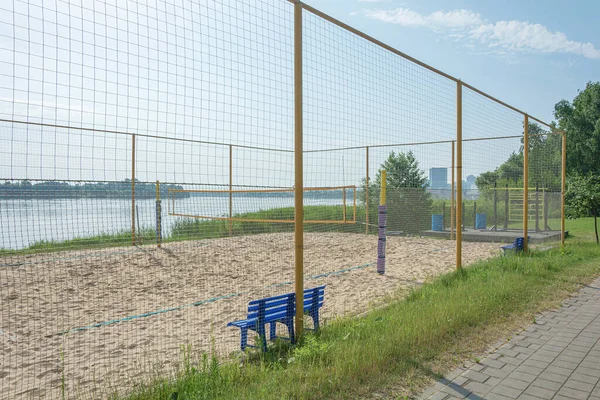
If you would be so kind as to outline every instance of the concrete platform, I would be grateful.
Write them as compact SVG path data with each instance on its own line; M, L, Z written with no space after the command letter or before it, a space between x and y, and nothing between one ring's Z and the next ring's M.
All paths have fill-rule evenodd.
M465 229L462 234L464 241L475 242L512 243L516 237L523 237L523 231L515 230L503 230L493 231L485 230ZM546 231L540 232L530 231L528 236L530 237L530 243L539 243L555 241L560 241L561 237L561 231ZM423 236L429 236L450 239L450 230L440 231L429 230L422 233Z

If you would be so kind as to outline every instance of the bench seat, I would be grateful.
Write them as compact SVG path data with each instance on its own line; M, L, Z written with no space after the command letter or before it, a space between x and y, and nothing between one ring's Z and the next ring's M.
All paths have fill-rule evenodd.
M517 237L512 244L500 247L503 249L505 255L507 251L522 252L524 249L524 237ZM529 241L529 237L528 235L528 239Z
M248 347L255 347L247 344L248 329L258 333L263 351L266 351L266 325L269 324L269 339L273 341L276 337L276 325L278 322L284 324L288 330L289 338L283 338L295 343L294 318L296 314L295 301L295 292L286 294L257 300L250 301L248 305L248 314L246 319L229 322L226 326L233 326L241 329L241 338L240 342L241 350L244 351ZM318 287L304 290L304 313L312 318L314 325L314 329L319 329L319 308L322 307L324 299L324 290L325 286Z

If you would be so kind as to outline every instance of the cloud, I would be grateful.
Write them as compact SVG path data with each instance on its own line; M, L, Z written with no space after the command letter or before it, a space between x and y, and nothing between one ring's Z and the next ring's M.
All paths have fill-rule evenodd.
M579 55L591 59L600 59L600 50L596 49L592 43L585 43L569 40L565 34L561 32L552 32L544 26L540 24L532 24L527 22L512 20L514 21L499 21L493 24L484 24L471 31L471 37L483 43L487 43L491 47L499 47L507 50L530 51L534 51L544 53L566 53Z
M365 3L388 3L392 0L358 0L358 2Z
M370 18L407 27L422 27L430 29L438 33L446 34L450 39L465 41L469 44L479 43L500 54L508 52L562 53L579 55L590 59L600 59L600 51L593 44L569 40L565 34L559 31L553 32L543 25L514 20L491 23L485 20L477 13L463 9L448 11L436 11L427 15L421 14L407 8L400 7L393 10L365 10L365 15Z
M446 12L442 11L437 11L428 15L423 15L406 8L398 8L394 10L366 10L366 16L386 22L394 23L409 27L428 27L432 29L464 29L483 24L480 15L464 9Z

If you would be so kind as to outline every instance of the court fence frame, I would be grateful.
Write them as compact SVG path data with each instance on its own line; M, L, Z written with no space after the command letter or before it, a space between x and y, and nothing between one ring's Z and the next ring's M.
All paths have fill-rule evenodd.
M131 241L134 246L138 244L136 221L136 163L136 138L143 137L213 145L227 148L229 157L228 188L223 190L203 189L182 191L213 192L228 194L229 212L227 217L214 217L198 215L176 214L172 208L173 215L229 221L229 235L232 231L232 222L240 219L233 215L233 194L257 191L294 193L294 220L244 220L253 222L294 223L294 248L296 307L296 331L298 338L303 335L304 249L304 225L310 223L356 223L357 186L344 186L309 188L304 186L303 175L304 155L308 153L364 149L366 196L365 233L369 233L369 212L368 190L370 179L369 163L370 151L375 148L428 144L446 144L451 148L452 160L450 237L455 240L456 248L455 268L462 268L462 229L455 229L462 226L463 216L463 207L455 206L463 204L463 185L462 181L463 159L463 144L471 141L516 138L523 140L523 167L522 208L522 230L524 238L524 247L527 252L528 242L530 204L529 159L529 122L533 121L548 128L551 135L561 135L561 186L560 190L561 232L561 242L564 246L565 233L566 135L564 131L558 130L552 125L530 115L448 74L414 58L332 17L298 0L286 0L294 5L294 146L293 150L225 143L116 131L7 119L0 119L0 122L65 129L126 135L131 138ZM309 13L442 77L456 84L456 135L454 139L434 142L383 144L340 148L303 150L303 143L303 34L303 13ZM233 183L233 154L237 148L290 153L294 154L294 184L293 188L238 189ZM524 135L488 138L463 138L463 92L465 88L497 104L523 116ZM343 190L344 218L339 221L313 221L304 219L304 192L313 190ZM353 217L348 219L346 213L346 190L353 190ZM164 183L156 181L156 199L157 215L161 214L162 200L174 201L175 196L160 200L160 185ZM161 244L161 224L157 217L157 246ZM174 196L179 190L169 190Z

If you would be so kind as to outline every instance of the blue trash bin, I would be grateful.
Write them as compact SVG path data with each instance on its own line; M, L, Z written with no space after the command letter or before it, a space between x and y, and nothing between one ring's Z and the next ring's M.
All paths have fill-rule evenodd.
M486 228L486 222L487 217L485 213L479 214L480 213L476 214L476 221L475 225L476 229L481 230L485 230Z
M432 214L432 230L435 231L443 231L443 215L441 214Z

